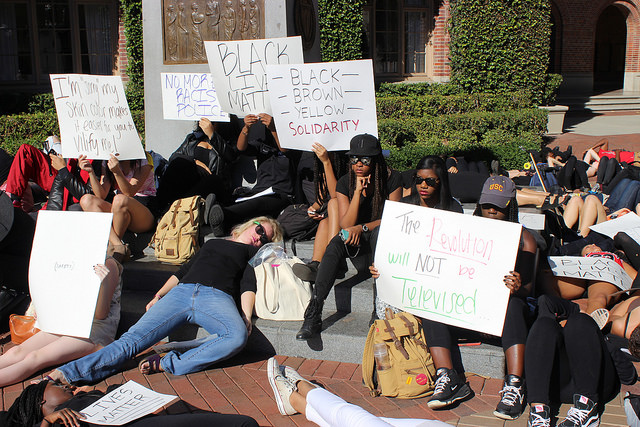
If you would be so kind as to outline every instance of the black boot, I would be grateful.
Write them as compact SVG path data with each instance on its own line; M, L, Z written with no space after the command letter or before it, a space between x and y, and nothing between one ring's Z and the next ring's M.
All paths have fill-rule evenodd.
M322 329L322 317L323 301L321 300L314 294L311 299L304 313L304 321L302 326L296 335L296 340L307 340L320 333Z

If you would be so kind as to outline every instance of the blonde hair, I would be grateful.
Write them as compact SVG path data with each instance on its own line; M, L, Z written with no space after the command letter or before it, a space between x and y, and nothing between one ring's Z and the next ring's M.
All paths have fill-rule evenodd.
M282 229L280 225L277 221L272 218L265 216L260 216L251 219L241 224L237 225L232 229L231 234L234 238L238 237L241 234L248 229L255 226L255 223L258 222L261 224L265 223L269 223L271 225L273 232L273 237L271 238L271 242L282 241L283 239L283 233Z

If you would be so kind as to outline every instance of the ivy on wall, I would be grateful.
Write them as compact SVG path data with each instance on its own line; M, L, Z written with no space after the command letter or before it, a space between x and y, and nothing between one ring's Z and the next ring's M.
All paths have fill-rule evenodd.
M353 60L362 59L363 31L363 6L366 0L318 0L321 52L323 61L330 61Z
M128 64L126 73L129 77L129 82L126 88L126 95L131 110L144 110L144 78L143 55L143 36L142 13L142 0L120 0L123 21L125 29L126 42L126 46L128 57Z
M450 0L450 40L451 81L470 92L497 92L527 89L532 93L534 102L542 104L547 78L551 29L549 0Z

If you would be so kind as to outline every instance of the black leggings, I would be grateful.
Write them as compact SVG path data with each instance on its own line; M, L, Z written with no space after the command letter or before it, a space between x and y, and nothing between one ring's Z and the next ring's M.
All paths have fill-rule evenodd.
M619 163L616 159L607 157L601 157L598 168L597 173L597 183L601 184L602 186L606 186L610 184L617 173L621 168Z
M603 404L615 397L621 387L616 369L601 332L591 317L583 313L579 313L576 304L558 298L544 295L539 298L540 315L531 328L526 344L525 357L525 372L527 380L527 390L528 402L548 404L552 402L573 403L573 395L577 393L585 396L595 402ZM567 322L563 329L556 318L556 313L562 318L567 316Z
M526 344L528 328L527 320L529 316L528 311L528 306L525 300L517 297L511 297L508 303L502 337L502 346L505 351L512 346L519 344ZM436 321L425 319L421 319L427 342L430 347L439 347L446 348L450 350L453 348L452 331L453 327Z
M571 156L560 170L558 176L558 181L564 188L573 190L574 189L582 187L588 187L589 184L587 174L588 165L582 161L578 161L575 156Z
M276 219L283 209L291 203L290 199L286 195L272 194L263 196L233 204L223 208L224 216L224 224L226 232L235 224L240 224L252 218L259 216L269 216Z

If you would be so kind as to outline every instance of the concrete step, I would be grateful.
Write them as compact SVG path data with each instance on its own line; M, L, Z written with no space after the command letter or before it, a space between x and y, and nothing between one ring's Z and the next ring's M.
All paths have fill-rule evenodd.
M557 105L564 105L568 106L571 112L582 111L592 111L590 112L608 111L640 110L640 95L634 93L627 95L597 95L586 97L559 97L557 101Z

